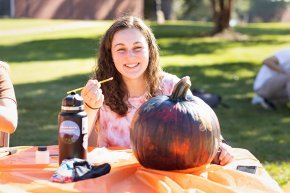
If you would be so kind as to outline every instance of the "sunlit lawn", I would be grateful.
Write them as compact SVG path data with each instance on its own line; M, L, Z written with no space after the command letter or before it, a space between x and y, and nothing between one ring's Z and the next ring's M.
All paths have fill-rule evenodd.
M290 115L290 110L283 106L279 106L277 111L267 111L258 106L252 106L250 102L253 95L252 86L254 78L261 64L261 60L280 48L290 47L290 24L253 24L235 29L245 34L249 35L250 39L246 41L228 41L199 35L211 30L211 24L205 23L183 22L171 22L157 27L156 23L150 23L160 46L161 58L164 70L175 74L181 77L187 75L191 77L193 87L220 94L224 102L230 108L220 107L215 109L221 124L223 136L234 146L248 149L262 162L267 170L281 185L285 185L290 177ZM85 84L95 63L95 57L97 46L101 36L111 22L100 22L92 21L85 23L79 21L25 20L18 20L0 19L1 28L0 35L0 58L10 63L12 76L17 96L19 113L19 126L16 133L11 136L11 145L48 145L57 144L57 115L60 110L61 101L67 91ZM83 27L80 29L74 29L75 22ZM32 30L39 26L40 32ZM66 30L59 26L67 26Z

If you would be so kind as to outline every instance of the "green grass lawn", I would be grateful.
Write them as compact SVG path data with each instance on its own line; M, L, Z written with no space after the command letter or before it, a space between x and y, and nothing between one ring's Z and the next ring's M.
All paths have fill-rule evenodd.
M229 107L220 107L215 110L220 122L224 138L234 147L247 148L262 162L269 173L282 186L286 184L290 177L290 115L290 110L281 105L276 111L268 111L258 106L251 105L253 79L261 65L261 61L278 49L285 47L290 47L290 24L253 24L236 28L235 30L248 35L250 40L242 41L230 41L201 36L211 30L211 24L207 23L181 22L172 22L159 26L154 23L150 24L157 38L160 48L162 65L165 70L181 77L187 75L191 77L192 87L220 94L223 100ZM82 21L46 20L22 20L0 19L0 59L9 62L11 66L11 74L15 87L18 102L19 116L19 125L16 132L11 138L11 145L48 145L57 144L58 129L57 124L57 116L60 110L61 102L67 91L84 85L89 77L95 62L96 49L101 36L110 24L110 21L100 22L92 21L80 28L64 28L60 26L78 26ZM34 31L38 26L39 31Z

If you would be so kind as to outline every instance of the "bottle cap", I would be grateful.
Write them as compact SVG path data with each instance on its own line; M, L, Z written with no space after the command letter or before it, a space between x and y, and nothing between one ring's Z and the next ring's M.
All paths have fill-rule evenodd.
M78 94L74 92L71 93L64 98L63 98L62 102L62 106L72 107L76 107L84 105L83 104L83 98Z
M47 146L38 146L38 151L46 151L47 150Z
M83 98L78 94L74 92L72 92L64 98L62 100L62 104L61 109L65 111L83 111L84 109L83 103Z

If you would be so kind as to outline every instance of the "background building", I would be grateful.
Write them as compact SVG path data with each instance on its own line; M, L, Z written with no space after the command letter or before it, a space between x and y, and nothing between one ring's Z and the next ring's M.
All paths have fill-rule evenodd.
M128 14L143 17L144 7L144 0L81 0L0 0L0 16L3 17L28 18L35 18L58 19L70 19L107 20L116 18L123 15Z

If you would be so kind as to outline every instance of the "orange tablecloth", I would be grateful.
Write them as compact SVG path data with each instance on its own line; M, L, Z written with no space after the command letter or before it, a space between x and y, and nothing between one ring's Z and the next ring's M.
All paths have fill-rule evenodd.
M248 151L244 149L234 149L235 159L232 163L226 166L210 165L206 167L186 170L187 171L163 171L148 169L141 166L129 150L114 150L100 149L97 156L103 161L108 160L112 167L111 173L98 178L63 184L51 182L49 179L58 167L58 157L51 157L50 165L38 165L34 164L34 158L36 147L17 147L18 151L16 154L0 158L0 192L6 193L58 193L71 192L118 193L146 193L150 192L167 193L190 193L232 193L236 192L241 193L250 193L267 192L271 193L278 192L283 192L276 182L271 178L256 158ZM256 165L258 168L256 175L234 170L237 165ZM58 146L48 146L50 153L58 153ZM116 156L115 158L111 159L110 155ZM116 152L121 154L116 155Z

